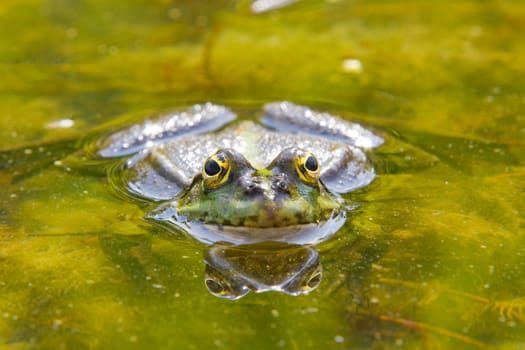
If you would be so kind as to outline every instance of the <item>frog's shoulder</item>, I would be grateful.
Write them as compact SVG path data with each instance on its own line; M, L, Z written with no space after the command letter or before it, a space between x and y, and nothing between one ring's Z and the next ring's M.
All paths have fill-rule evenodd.
M185 137L208 133L219 129L235 119L236 115L228 108L210 103L196 104L186 110L169 112L153 117L112 134L100 140L97 145L98 151L98 155L104 158L120 157L133 154L138 152L153 145L171 142Z
M194 177L202 171L202 167L206 159L220 149L231 148L238 150L244 150L248 148L245 136L249 129L254 134L262 127L245 123L235 123L218 132L195 135L187 135L165 142L153 144L137 153L127 160L122 170L124 173L123 177L129 179L127 187L129 191L141 197L159 200L169 199L191 184Z
M261 121L267 125L284 130L304 133L305 134L318 135L339 141L360 148L374 148L380 146L384 141L381 137L368 130L359 124L351 122L337 116L324 112L317 111L306 106L298 105L287 101L267 103L264 107L265 114Z

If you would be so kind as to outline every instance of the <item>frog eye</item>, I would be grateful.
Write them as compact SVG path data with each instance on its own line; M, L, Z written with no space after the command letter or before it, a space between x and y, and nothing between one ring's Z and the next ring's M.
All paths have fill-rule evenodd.
M318 286L321 282L322 278L322 274L323 273L319 272L314 275L306 282L305 287L310 290L312 290L318 287Z
M229 161L226 157L223 152L219 151L208 158L204 163L202 172L204 181L204 185L206 189L211 190L216 189L228 181L231 168L231 165Z
M298 175L301 180L305 183L311 185L315 185L319 177L320 172L320 168L319 163L315 156L311 152L303 151L299 151L296 156L295 163L295 168Z

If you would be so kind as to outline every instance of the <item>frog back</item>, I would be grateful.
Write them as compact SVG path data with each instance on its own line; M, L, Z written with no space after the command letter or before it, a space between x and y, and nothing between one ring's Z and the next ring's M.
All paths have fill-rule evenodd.
M249 121L242 121L216 133L193 135L156 145L139 153L128 160L124 168L131 192L147 198L162 200L171 198L191 183L194 177L201 172L205 160L219 149L233 149L242 154L256 168L266 168L285 148L298 147L312 152L317 158L321 167L321 177L329 189L338 193L346 192L369 183L374 177L373 169L369 166L365 154L358 148L319 136L275 131Z

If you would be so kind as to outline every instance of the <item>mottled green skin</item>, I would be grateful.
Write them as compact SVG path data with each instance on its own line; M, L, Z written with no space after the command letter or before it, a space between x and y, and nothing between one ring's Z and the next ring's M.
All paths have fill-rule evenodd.
M189 220L224 225L267 228L314 223L326 220L339 213L342 208L342 202L340 198L330 193L318 179L313 186L302 182L292 164L292 157L297 149L292 148L284 151L268 167L258 170L252 167L241 154L233 150L225 150L231 157L231 175L227 183L215 190L209 191L204 186L202 176L197 176L188 191L182 195L177 204L178 212Z

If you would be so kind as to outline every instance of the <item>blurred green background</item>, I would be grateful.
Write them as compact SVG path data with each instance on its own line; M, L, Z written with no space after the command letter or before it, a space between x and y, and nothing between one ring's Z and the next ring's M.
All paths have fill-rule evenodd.
M259 14L249 13L249 1L195 1L3 0L0 6L0 341L5 349L157 348L176 349L303 349L323 347L327 349L520 349L525 348L525 177L525 4L521 1L301 1L281 9ZM360 205L343 229L334 238L318 246L325 277L319 288L307 296L293 297L277 293L251 294L235 303L208 295L203 283L202 245L183 235L172 235L143 222L144 207L114 196L102 174L79 170L66 171L53 164L101 135L156 112L205 101L228 105L244 116L252 118L264 102L287 99L349 118L376 130L387 142L372 155L379 177L371 186L346 196Z

